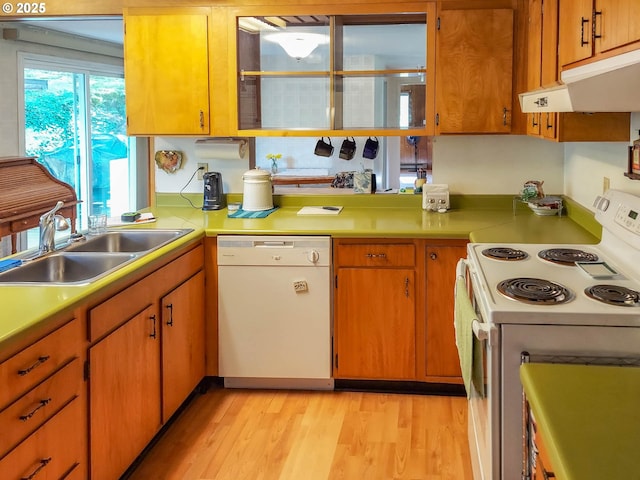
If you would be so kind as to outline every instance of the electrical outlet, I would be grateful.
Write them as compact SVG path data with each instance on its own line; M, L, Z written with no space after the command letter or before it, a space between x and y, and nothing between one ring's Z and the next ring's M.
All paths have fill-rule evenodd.
M208 163L204 162L206 163L198 163L197 166L199 169L197 173L197 179L199 180L203 180L204 173L208 172Z
M610 179L607 177L603 177L603 193L605 193L610 187Z

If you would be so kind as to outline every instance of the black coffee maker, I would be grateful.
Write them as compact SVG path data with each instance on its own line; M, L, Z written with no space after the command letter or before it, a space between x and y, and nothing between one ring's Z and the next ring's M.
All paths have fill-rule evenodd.
M204 197L202 210L218 210L226 207L226 203L223 193L223 185L221 173L217 172L207 172L203 174L204 186Z

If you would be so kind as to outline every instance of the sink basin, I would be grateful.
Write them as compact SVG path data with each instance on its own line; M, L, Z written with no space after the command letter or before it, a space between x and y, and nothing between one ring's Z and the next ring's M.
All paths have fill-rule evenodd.
M66 248L66 251L81 252L146 252L160 247L192 231L191 229L162 230L143 230L123 230L109 231L103 234L96 236L89 236L86 240L75 243Z
M14 283L25 284L87 284L115 270L127 262L137 258L136 254L116 253L105 254L101 253L85 253L59 252L29 262L0 274L0 284Z

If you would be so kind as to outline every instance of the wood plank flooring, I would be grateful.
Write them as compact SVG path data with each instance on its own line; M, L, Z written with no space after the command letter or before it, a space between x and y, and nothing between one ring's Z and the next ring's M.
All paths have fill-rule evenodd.
M142 460L130 476L130 480L168 479L193 480L276 480L385 480L389 479L436 480L464 480L472 478L466 434L466 398L409 394L211 389L207 393L196 396Z

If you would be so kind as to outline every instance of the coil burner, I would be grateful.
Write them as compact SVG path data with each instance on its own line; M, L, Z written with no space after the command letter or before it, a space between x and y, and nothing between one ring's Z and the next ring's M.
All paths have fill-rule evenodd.
M591 298L609 305L623 306L628 307L640 306L640 292L635 291L622 286L603 284L599 285L595 285L587 288L584 291L587 296Z
M507 297L525 303L539 305L556 305L566 303L573 299L573 295L571 291L563 286L543 279L522 277L524 278L513 278L500 282L497 287L498 291Z
M521 250L508 247L494 247L483 250L482 253L486 257L498 260L511 261L523 260L528 258L528 254Z
M598 256L594 254L580 250L568 248L554 248L540 251L538 255L540 258L557 264L574 266L576 262L594 262L599 260Z

